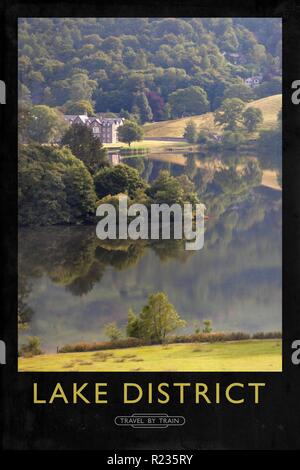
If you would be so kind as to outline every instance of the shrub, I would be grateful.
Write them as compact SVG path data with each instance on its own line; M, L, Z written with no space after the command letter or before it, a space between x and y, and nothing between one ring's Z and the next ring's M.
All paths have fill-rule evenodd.
M259 332L252 335L242 332L228 332L198 333L187 335L170 336L166 341L167 344L186 343L195 343L206 342L211 343L231 341L239 341L253 339L276 339L282 337L282 333L277 331L273 332ZM152 344L161 344L158 342L148 341L130 337L125 339L120 339L115 341L87 343L68 344L59 349L58 353L83 352L96 351L127 348L144 346ZM102 360L106 360L105 356Z
M42 354L40 337L39 338L35 336L31 336L33 337L28 337L27 342L21 346L19 354L24 357L31 357L33 356Z
M81 352L97 351L102 350L114 349L118 349L142 346L148 344L147 342L136 338L128 338L124 339L120 339L115 341L108 341L89 343L85 343L85 342L73 344L68 344L59 349L58 353Z
M204 130L200 130L200 131L197 137L197 143L203 146L206 145L208 151L209 150L214 150L216 151L221 149L222 147L222 141L221 136L217 135L210 131Z
M203 320L203 333L211 333L212 331L212 324L211 320L207 319Z
M116 322L111 322L113 323L109 323L104 326L104 330L105 334L110 340L114 342L122 338L122 333L118 327L117 326Z
M197 139L197 128L195 124L191 119L187 124L185 128L183 136L189 144L190 143L195 143Z
M206 144L209 139L209 137L208 133L203 130L200 130L200 131L197 138L197 143L202 144Z
M275 331L273 332L258 332L253 334L252 337L254 339L277 339L282 338L282 332L280 331Z
M246 333L240 332L231 332L227 333L221 332L215 332L213 333L200 333L188 335L175 336L171 337L168 341L170 343L180 343L213 342L236 341L242 340L246 340L250 339L250 335Z
M239 148L244 142L245 140L243 134L240 132L234 131L236 132L226 131L223 134L223 141L222 139L223 144L223 148L226 150L235 150Z

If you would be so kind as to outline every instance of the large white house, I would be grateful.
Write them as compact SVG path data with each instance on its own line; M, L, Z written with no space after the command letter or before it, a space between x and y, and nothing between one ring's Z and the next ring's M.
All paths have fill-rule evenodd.
M106 118L101 116L99 117L90 117L85 114L82 115L65 115L64 117L71 125L76 124L81 124L91 128L94 135L101 140L102 143L114 143L118 142L118 128L124 124L124 118Z

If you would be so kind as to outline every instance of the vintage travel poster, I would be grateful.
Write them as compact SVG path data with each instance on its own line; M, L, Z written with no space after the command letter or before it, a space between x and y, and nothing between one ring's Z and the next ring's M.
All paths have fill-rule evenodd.
M298 55L300 10L296 2L249 2L248 7L220 2L208 7L196 2L145 7L132 4L78 4L3 2L1 41L2 188L3 264L1 342L1 409L3 428L1 439L3 450L98 450L102 467L148 468L157 465L191 465L201 461L201 450L288 450L300 449L299 396L300 334L299 319L299 162L297 157L299 141L300 65Z

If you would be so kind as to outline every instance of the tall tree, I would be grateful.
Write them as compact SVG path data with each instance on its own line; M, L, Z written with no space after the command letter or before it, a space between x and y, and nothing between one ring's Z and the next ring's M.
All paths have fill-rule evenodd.
M192 115L203 114L209 110L209 103L206 92L202 88L198 86L192 86L187 88L178 90L172 93L169 98L169 103L171 107L171 113L174 118L178 117L182 117L185 115Z
M227 87L224 93L224 99L229 98L238 98L245 102L251 101L251 100L255 99L255 95L253 90L250 87L243 83L239 83L237 84L232 84Z
M128 337L141 338L142 334L141 327L141 321L140 319L131 308L128 311L128 317L126 329L126 333Z
M160 121L164 119L164 101L162 97L159 93L152 91L151 91L147 93L147 95L148 101L152 111L154 120L156 121Z
M96 198L93 179L84 164L71 153L70 149L65 147L61 149L51 146L30 144L20 146L18 170L19 192L19 224L24 225L37 225L74 224L89 221L95 212Z
M214 119L217 124L224 125L224 128L230 130L236 130L239 124L242 120L242 115L245 108L245 103L238 98L231 98L233 99L226 98L222 104L215 113Z
M112 167L105 168L97 172L94 179L95 183L96 191L99 198L102 198L108 195L115 195L121 193L128 193L129 197L134 197L136 193L139 189L145 189L146 185L145 181L141 178L137 170L127 165L123 164Z
M142 92L143 93L137 93L135 96L134 100L133 105L138 108L141 121L143 123L147 122L152 121L153 117L153 114L147 98L146 94Z
M195 123L193 122L195 121L190 120L187 124L184 131L183 137L190 143L195 143L197 138L197 128Z
M36 105L31 108L30 113L30 120L27 127L27 139L40 143L51 143L59 140L62 134L67 127L67 124L62 114L57 110L44 105Z
M130 146L132 142L137 141L141 141L143 137L143 128L135 122L131 121L125 121L124 125L119 127L118 130L118 136L119 140L126 143Z
M104 327L104 331L105 335L109 338L110 341L116 341L122 337L122 333L120 329L117 326L116 322L110 322L112 323L107 323Z
M82 72L74 74L70 79L69 84L70 100L74 101L74 102L82 100L90 100L92 95L96 88L97 84L96 80L90 80L87 74Z
M92 174L101 168L108 165L106 149L103 148L100 140L94 136L91 129L81 124L72 124L64 135L61 142L64 145L68 146L76 157L83 161L86 166Z
M66 103L64 107L65 107L66 114L73 114L73 115L77 114L81 115L85 113L87 113L87 115L91 116L95 113L94 112L93 106L91 102L87 100L82 100L74 102L70 101Z
M249 132L253 132L257 130L258 126L262 124L263 122L263 116L262 111L258 108L252 107L248 107L244 112L242 117L243 119L243 123L246 128Z
M141 327L144 337L154 342L163 343L166 339L167 335L179 328L185 326L186 322L181 319L173 304L169 300L167 295L163 292L158 292L149 295L147 304L143 308L141 314L140 312Z

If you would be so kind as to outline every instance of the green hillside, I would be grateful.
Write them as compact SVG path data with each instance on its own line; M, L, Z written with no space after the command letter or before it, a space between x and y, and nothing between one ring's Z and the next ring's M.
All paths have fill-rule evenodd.
M126 118L138 118L142 123L169 119L214 111L227 98L237 97L249 101L278 93L281 89L281 18L275 18L206 18L20 18L18 27L19 77L19 98L21 102L35 105L40 104L56 107L70 115L85 111L100 113L117 113ZM258 86L254 89L245 84L245 80L254 76L260 77Z
M217 132L221 129L214 125L213 113L209 112L204 114L178 119L146 124L144 126L145 134L145 138L179 138L183 136L184 130L187 123L191 120L197 125L198 129L211 130L213 129ZM276 124L277 115L282 105L282 94L278 94L250 102L248 106L258 107L262 111L264 120L263 124L263 128L270 128Z

